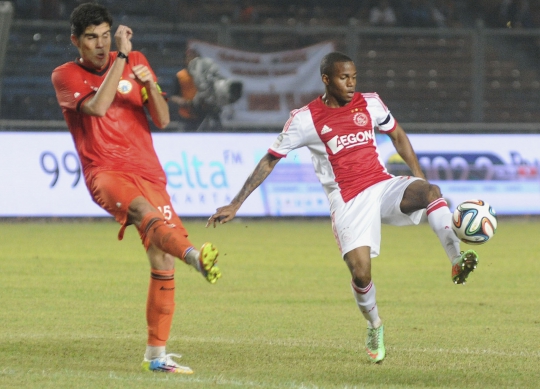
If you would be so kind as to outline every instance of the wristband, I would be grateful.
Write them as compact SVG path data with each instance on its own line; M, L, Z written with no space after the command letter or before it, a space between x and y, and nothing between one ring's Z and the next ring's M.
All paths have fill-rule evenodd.
M126 62L128 62L128 56L122 52L118 51L117 56L117 58L121 58L126 59Z

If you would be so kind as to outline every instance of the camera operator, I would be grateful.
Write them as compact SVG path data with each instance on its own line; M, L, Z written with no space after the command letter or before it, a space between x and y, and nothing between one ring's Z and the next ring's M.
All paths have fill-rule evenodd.
M171 96L170 100L179 106L178 112L184 125L184 132L218 132L223 131L220 115L224 106L236 102L242 95L242 83L238 81L227 79L220 74L218 65L209 57L201 57L195 49L187 49L185 59L186 67L178 72L174 84L176 89Z

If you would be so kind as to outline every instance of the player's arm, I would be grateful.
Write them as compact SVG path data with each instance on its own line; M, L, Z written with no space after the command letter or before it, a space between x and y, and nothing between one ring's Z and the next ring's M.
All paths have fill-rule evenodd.
M149 90L148 86L146 87L148 92L148 107L150 115L154 123L158 128L162 129L166 127L170 122L170 117L169 108L167 103L160 90L158 90L156 83L152 82Z
M411 144L407 135L402 127L398 123L395 129L387 135L391 136L390 137L396 150L410 169L411 169L413 176L425 179L424 173L422 171L416 154Z
M170 120L169 108L167 102L163 96L161 91L156 83L152 72L146 64L139 64L132 67L133 74L133 78L139 83L143 85L143 97L147 103L147 108L153 122L158 128L163 129L169 124Z
M211 223L215 227L217 222L222 224L232 220L243 203L248 197L267 177L272 171L280 159L280 158L268 153L259 161L259 163L248 178L239 192L233 199L229 205L218 208L216 212L208 220L206 226L207 228Z
M83 113L93 116L104 116L112 103L116 95L118 85L127 62L126 58L121 58L117 57L110 69L98 91L89 99L84 102L81 108ZM118 51L128 55L131 51L132 47L131 42L132 30L126 26L120 25L115 34L115 39Z

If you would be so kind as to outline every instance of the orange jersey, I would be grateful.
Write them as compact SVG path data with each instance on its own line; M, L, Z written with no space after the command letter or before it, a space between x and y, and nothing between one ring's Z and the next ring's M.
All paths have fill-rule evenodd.
M132 66L140 64L146 65L152 71L145 56L139 52L131 52L117 89L116 95L105 116L100 117L83 114L81 110L82 104L97 92L117 56L117 52L111 52L108 65L100 72L83 67L76 61L67 63L56 68L52 74L52 81L58 101L74 141L83 169L87 186L92 176L101 171L114 171L134 173L150 181L166 183L166 177L154 149L146 113L143 107L142 86L130 78Z

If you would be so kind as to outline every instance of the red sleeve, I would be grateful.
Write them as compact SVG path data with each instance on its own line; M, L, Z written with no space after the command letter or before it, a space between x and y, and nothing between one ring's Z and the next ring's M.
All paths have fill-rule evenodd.
M286 155L281 154L271 149L268 149L267 152L277 158L283 159L281 158L286 158Z
M53 72L51 78L59 104L63 109L79 111L82 103L86 99L96 93L85 81L83 77L80 76L77 65L69 63L56 68Z

